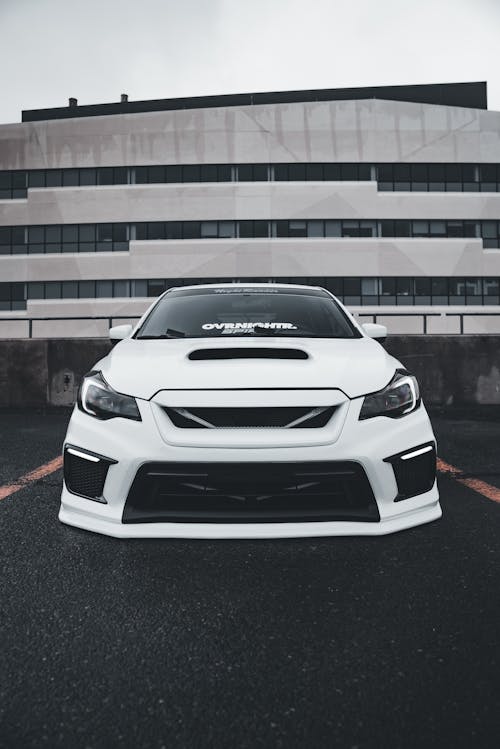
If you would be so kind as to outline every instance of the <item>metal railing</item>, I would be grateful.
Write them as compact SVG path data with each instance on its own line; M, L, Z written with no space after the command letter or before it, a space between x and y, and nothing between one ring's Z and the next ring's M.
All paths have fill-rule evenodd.
M413 312L400 312L380 311L375 313L369 312L356 312L355 316L360 320L376 323L379 318L421 318L423 327L421 334L428 335L428 319L438 317L459 317L459 334L464 335L464 320L469 317L498 317L500 322L500 312L482 312L478 311L464 312L423 312L417 310ZM39 322L63 322L84 321L88 322L107 321L109 327L113 327L114 321L123 320L139 320L142 315L98 315L68 316L18 317L11 316L7 317L0 316L0 327L2 322L22 322L28 324L28 338L33 339L33 324ZM408 333L408 335L419 335L419 333ZM490 335L500 334L500 324L499 331ZM489 333L480 333L486 335ZM70 335L67 337L76 337Z

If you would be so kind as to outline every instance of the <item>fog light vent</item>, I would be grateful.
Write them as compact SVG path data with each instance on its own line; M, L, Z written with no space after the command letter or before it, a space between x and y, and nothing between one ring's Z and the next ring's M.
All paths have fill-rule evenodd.
M436 451L434 443L427 443L387 458L383 461L390 463L393 468L398 489L398 493L394 501L396 502L410 498L429 491L434 485L436 474Z
M64 480L68 491L79 496L104 503L103 490L109 466L117 461L67 445L64 451Z

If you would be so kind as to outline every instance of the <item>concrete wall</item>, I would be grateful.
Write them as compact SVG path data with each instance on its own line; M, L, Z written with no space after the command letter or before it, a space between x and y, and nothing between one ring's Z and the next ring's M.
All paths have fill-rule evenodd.
M399 359L418 377L424 398L428 404L436 404L449 406L471 404L500 404L500 336L392 336L386 343L387 350ZM0 407L31 406L35 407L71 405L75 399L81 376L110 349L109 341L96 339L40 339L0 341Z

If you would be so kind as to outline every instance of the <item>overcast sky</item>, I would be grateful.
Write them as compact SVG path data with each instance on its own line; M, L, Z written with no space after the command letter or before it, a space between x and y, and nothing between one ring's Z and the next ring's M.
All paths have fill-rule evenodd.
M210 94L294 89L487 80L489 108L500 110L500 0L0 0L0 122L20 122L22 109L66 106L68 97L75 96L81 104L117 101L123 92L132 100Z

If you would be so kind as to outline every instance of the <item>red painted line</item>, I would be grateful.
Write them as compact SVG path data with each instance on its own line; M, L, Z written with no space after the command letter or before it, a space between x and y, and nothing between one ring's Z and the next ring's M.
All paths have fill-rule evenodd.
M20 490L26 486L43 478L60 469L62 466L63 461L61 455L49 462L20 477L15 483L0 486L0 500L5 498Z
M498 503L500 503L500 489L479 479L473 478L462 478L462 472L453 466L438 458L437 463L438 472L448 474L458 482L477 492L486 498Z

